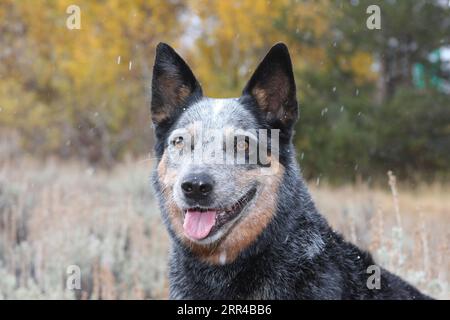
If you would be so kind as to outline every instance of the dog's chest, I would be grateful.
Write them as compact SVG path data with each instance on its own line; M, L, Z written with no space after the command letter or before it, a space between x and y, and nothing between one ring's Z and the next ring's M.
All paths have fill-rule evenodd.
M275 273L269 271L270 266L266 265L264 270L261 270L258 263L248 264L244 267L231 265L206 267L204 264L196 264L195 262L185 263L180 263L181 258L174 256L170 264L171 266L171 275L170 279L171 297L181 299L279 299L285 290L279 290L280 287L286 287L278 281Z

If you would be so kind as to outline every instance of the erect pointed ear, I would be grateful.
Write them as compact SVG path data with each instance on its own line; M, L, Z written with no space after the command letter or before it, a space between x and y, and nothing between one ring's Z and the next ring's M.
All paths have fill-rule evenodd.
M286 45L281 42L273 46L259 65L249 81L243 91L243 95L249 95L254 98L258 106L263 113L269 125L282 131L289 133L298 116L298 107L296 97L296 88L290 56Z
M151 108L152 120L155 125L161 124L163 122L170 119L179 113L191 97L202 97L202 90L199 84L191 70L183 59L168 45L164 43L159 43L156 48L155 64L153 68L152 91L152 97Z

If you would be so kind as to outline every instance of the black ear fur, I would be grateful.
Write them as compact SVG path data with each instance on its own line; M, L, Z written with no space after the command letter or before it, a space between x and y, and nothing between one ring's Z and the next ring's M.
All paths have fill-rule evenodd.
M254 98L259 108L263 113L267 122L271 127L279 129L285 133L289 133L298 116L298 106L296 98L296 86L290 57L287 46L281 42L272 47L259 65L249 81L243 91L243 96L249 95Z
M202 97L202 90L192 71L183 59L168 45L164 43L159 43L156 48L155 64L153 68L152 91L151 111L153 124L158 125L169 120L178 114L185 105L187 101L193 97Z

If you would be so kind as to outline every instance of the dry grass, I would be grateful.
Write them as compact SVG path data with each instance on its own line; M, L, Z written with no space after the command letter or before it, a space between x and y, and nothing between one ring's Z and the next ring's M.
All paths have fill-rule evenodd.
M130 161L118 166L111 172L98 172L81 164L50 161L44 164L24 158L17 160L0 162L0 298L14 299L73 298L92 299L167 298L167 280L166 267L168 240L149 184L150 161ZM363 247L371 249L379 263L404 277L427 293L439 298L448 298L448 243L449 237L448 228L450 204L449 189L441 186L421 187L414 191L398 189L391 175L391 188L372 190L363 185L341 187L337 189L324 185L313 185L311 191L319 208L328 218L333 226L351 240ZM72 291L65 289L68 265L77 265L81 267L82 291Z
M446 299L450 298L449 285L449 251L448 242L450 238L449 228L450 208L449 188L441 185L422 185L413 190L406 188L398 188L394 176L391 172L386 178L387 182L385 188L371 189L362 184L335 188L325 185L319 186L311 185L310 190L320 212L324 214L335 229L344 234L347 239L357 244L364 249L370 250L378 264L401 276L428 294L436 298Z

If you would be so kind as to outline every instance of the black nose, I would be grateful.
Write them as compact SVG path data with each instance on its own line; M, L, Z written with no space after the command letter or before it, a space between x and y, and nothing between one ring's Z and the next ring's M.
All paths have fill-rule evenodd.
M211 193L213 189L214 183L213 179L209 175L205 174L189 174L184 180L181 184L181 187L185 196L194 200L201 200L207 198Z

